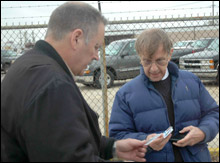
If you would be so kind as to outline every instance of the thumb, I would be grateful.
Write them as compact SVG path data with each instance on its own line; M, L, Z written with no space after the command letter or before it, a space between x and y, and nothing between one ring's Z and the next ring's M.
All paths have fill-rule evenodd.
M142 141L136 139L130 138L126 139L124 139L127 143L132 144L138 144Z
M145 140L142 140L142 143L145 145L147 142L146 138Z
M138 147L144 147L147 142L146 140L138 140L134 139L132 143L133 143L133 146L137 148Z

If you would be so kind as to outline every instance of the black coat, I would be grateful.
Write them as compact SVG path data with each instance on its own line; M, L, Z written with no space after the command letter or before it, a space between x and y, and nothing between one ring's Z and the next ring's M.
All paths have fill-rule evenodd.
M2 161L84 161L104 161L101 159L110 159L112 156L112 146L115 140L110 138L102 137L99 129L98 118L95 112L90 108L80 92L64 62L52 46L43 40L37 42L34 48L16 60L8 72L1 84L1 157Z

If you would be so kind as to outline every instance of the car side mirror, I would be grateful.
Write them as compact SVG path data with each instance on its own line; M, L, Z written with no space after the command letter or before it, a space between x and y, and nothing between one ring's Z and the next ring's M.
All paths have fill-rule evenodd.
M121 55L121 58L125 58L124 57L129 55L130 54L126 51L123 51Z

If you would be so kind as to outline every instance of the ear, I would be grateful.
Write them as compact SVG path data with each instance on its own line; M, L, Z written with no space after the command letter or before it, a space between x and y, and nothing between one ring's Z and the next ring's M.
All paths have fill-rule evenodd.
M75 29L75 30L71 32L70 43L71 41L71 46L74 50L75 49L79 46L81 41L83 37L83 31L80 29Z
M171 57L174 50L174 48L171 48L170 55Z
M171 48L169 56L169 60L171 60L172 54L174 50L175 49Z

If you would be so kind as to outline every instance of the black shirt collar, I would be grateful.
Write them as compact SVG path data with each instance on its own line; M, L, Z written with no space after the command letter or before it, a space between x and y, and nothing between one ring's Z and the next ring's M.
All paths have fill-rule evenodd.
M54 59L64 70L71 78L72 76L68 68L65 63L61 57L53 47L47 42L43 40L40 40L36 42L34 49L36 49L42 51L42 54L46 55Z

